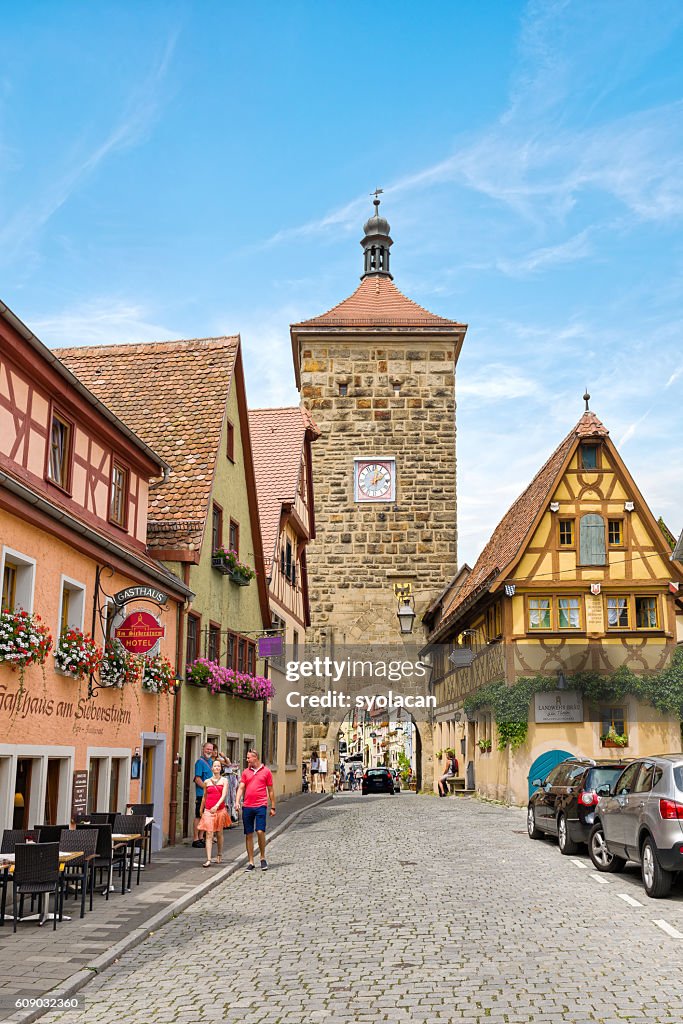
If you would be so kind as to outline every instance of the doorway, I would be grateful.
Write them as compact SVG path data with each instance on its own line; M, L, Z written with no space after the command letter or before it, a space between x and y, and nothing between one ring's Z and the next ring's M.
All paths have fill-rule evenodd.
M50 825L56 825L58 822L58 812L61 766L63 761L60 759L48 758L43 823Z
M18 758L17 762L14 793L13 829L27 829L29 818L31 783L33 761L29 758Z

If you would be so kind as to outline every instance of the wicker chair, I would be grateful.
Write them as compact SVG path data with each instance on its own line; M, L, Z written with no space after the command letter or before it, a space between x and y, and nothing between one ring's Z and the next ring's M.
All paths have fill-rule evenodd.
M40 843L53 842L60 842L61 835L62 831L70 829L67 823L62 825L46 825L36 826L35 830L38 834L36 841ZM59 849L66 849L64 846Z
M87 816L86 823L95 824L106 824L113 825L118 816L116 812L94 812Z
M93 887L94 885L94 871L101 871L106 868L107 874L107 880L105 892L107 901L109 898L110 880L114 857L113 858L112 828L110 824L90 824L84 823L78 825L74 831L77 836L80 832L91 831L97 833L97 840L95 852L95 858L91 863L91 870L93 874Z
M46 895L49 901L49 893L54 894L55 901L53 919L53 930L56 930L57 918L62 919L63 885L59 859L59 843L40 844L27 843L17 845L15 849L15 861L13 878L13 931L16 932L18 916L23 914L24 895ZM18 914L18 898L20 898L19 915Z
M143 847L143 867L152 861L152 822L149 823L145 825ZM145 815L146 818L154 818L154 803L144 803L136 804L132 804L127 804L127 812L136 815Z
M146 818L146 814L135 814L117 815L113 828L113 834L139 834L143 836L143 839L137 841L138 850L137 873L136 884L140 885L140 875L142 856L142 847L144 840ZM125 849L124 847L123 869L125 873ZM134 855L134 849L131 855Z
M16 843L25 843L27 838L33 836L35 830L23 830L7 829L3 831L2 839L0 842L0 853L5 853L14 854Z
M84 918L85 908L86 890L90 888L90 910L93 910L94 866L98 836L93 830L71 830L67 828L62 831L59 844L60 851L70 852L78 850L83 851L83 856L67 863L64 870L64 879L65 885L69 882L75 883L77 899L79 886L81 890L81 906L80 917Z

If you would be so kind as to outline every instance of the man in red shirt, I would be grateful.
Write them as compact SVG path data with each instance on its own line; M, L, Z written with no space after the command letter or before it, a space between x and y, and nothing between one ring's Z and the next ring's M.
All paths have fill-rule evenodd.
M247 768L242 774L235 798L235 810L238 812L243 801L242 817L248 858L247 871L255 871L254 858L254 830L256 830L260 854L260 866L263 871L268 869L265 853L266 840L265 836L268 801L270 799L270 816L275 815L275 798L272 775L269 769L261 763L257 751L252 749L247 752Z

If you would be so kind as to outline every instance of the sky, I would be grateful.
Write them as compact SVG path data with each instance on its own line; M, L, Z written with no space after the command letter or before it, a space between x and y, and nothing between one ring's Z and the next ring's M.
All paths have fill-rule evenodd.
M413 2L409 0L238 3L28 1L19 5L4 0L0 104L0 297L48 346L134 342L240 333L251 407L296 404L288 325L329 309L355 289L362 270L360 240L375 187L384 188L382 212L391 223L393 280L403 292L435 313L470 324L457 371L459 559L473 563L501 516L580 417L587 386L592 408L604 422L651 508L677 535L683 528L682 394L683 390L683 5L677 0L602 0Z

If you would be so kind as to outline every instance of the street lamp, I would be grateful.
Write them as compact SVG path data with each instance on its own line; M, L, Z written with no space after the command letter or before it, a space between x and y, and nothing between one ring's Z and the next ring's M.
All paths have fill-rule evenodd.
M394 593L397 600L397 616L399 620L400 632L403 635L411 634L413 630L413 626L416 615L414 608L414 600L412 596L412 587L410 583L394 583Z

